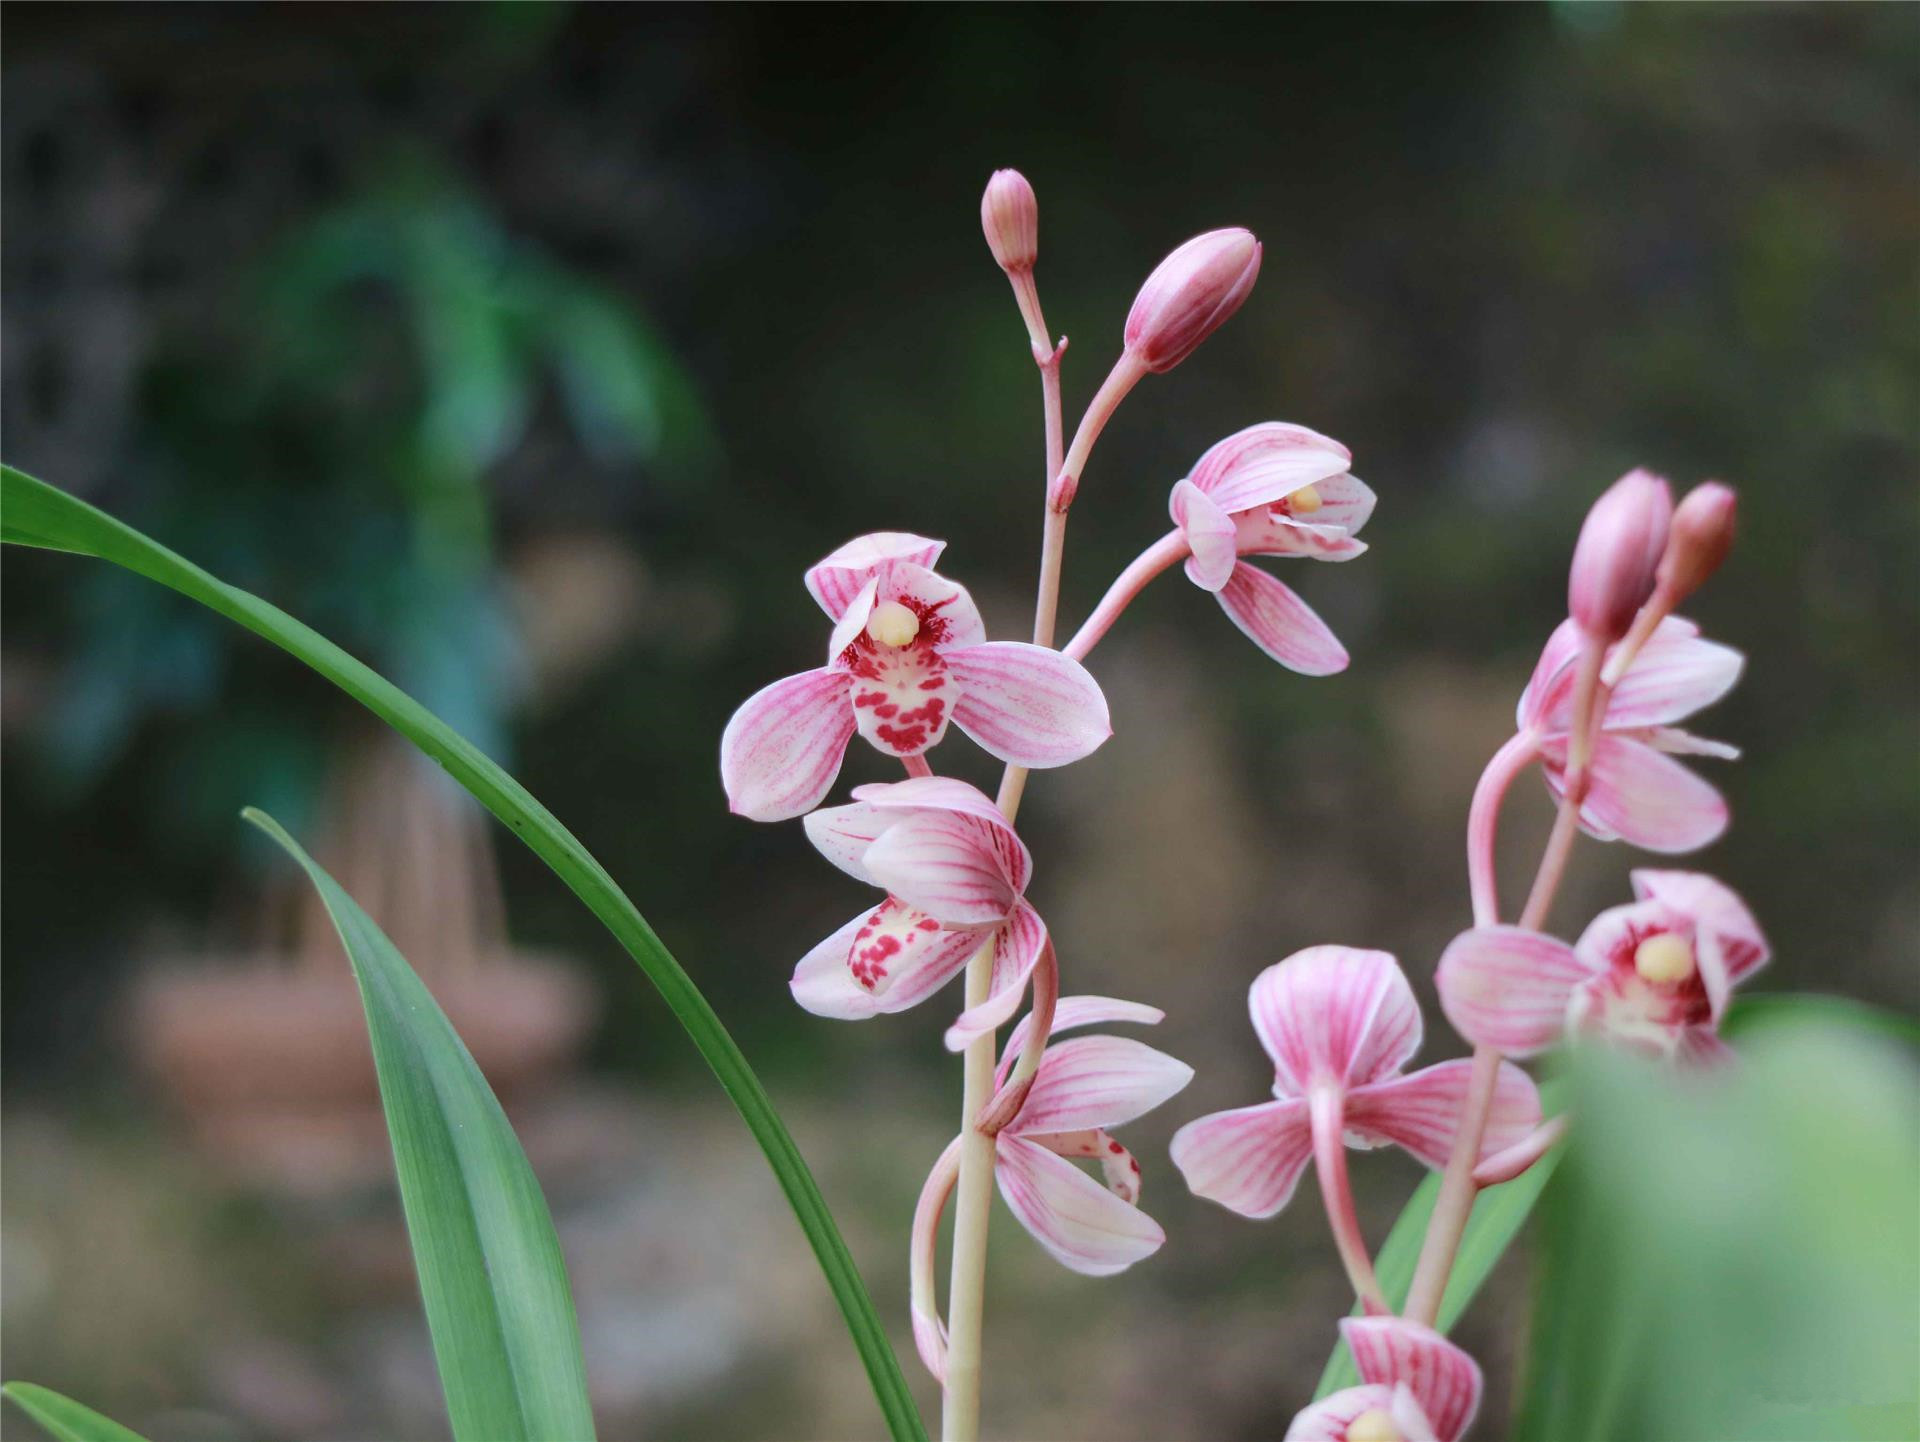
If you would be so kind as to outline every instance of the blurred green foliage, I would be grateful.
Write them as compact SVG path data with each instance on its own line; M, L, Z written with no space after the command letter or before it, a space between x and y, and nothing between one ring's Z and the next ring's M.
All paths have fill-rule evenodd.
M1526 1368L1529 1379L1514 1435L1543 1442L1606 1442L1625 1437L1801 1442L1832 1438L1883 1442L1920 1436L1920 1227L1920 1054L1876 1024L1817 1005L1779 1013L1747 1031L1738 1066L1698 1077L1583 1048L1574 1068L1578 1139L1542 1205L1541 1277Z

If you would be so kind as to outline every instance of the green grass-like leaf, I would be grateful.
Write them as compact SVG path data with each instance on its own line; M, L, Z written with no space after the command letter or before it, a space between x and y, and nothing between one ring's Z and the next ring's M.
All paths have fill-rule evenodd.
M494 1094L451 1023L397 948L347 893L271 818L251 807L244 814L304 868L340 934L363 1001L418 1279L453 1432L462 1442L574 1442L594 1435L576 1315L561 1249L539 1184Z
M471 743L376 672L282 610L217 578L107 514L11 467L0 466L0 541L105 559L186 595L277 645L318 672L416 745L496 815L580 897L642 968L680 1022L760 1145L822 1268L849 1328L893 1438L924 1439L926 1435L884 1329L817 1185L759 1079L709 1003L618 885L581 843L528 791Z
M11 1382L0 1388L0 1394L11 1400L59 1442L146 1442L140 1435L64 1395L33 1383Z

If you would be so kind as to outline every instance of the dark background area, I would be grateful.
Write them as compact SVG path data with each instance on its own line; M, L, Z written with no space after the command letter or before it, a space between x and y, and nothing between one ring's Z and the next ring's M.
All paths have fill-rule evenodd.
M1920 20L1911 6L1087 7L56 7L8 6L3 91L5 455L332 633L474 730L604 860L715 1003L791 1115L905 1355L905 1244L913 1195L948 1133L959 1067L938 1046L950 1003L850 1028L800 1014L785 993L791 962L861 901L791 825L756 827L726 814L714 754L730 711L763 682L814 663L823 632L800 572L853 533L896 527L939 537L1000 638L1027 629L1042 489L1038 391L1016 312L978 234L977 195L994 166L1018 165L1041 196L1041 297L1065 334L1068 425L1112 360L1131 295L1159 256L1199 229L1244 223L1267 248L1247 307L1180 369L1142 385L1100 443L1072 516L1062 617L1076 625L1120 566L1165 529L1165 492L1210 442L1257 419L1294 419L1342 439L1381 498L1363 559L1282 569L1354 654L1345 676L1307 681L1271 665L1177 575L1153 587L1094 656L1117 736L1082 766L1034 779L1022 821L1070 990L1132 996L1168 1009L1157 1043L1200 1069L1190 1092L1128 1131L1170 1245L1119 1280L1070 1278L996 1214L987 1416L1033 1437L1273 1436L1312 1388L1344 1293L1311 1197L1259 1225L1193 1203L1164 1155L1178 1122L1266 1091L1243 990L1262 965L1320 940L1393 949L1429 1003L1432 960L1467 918L1461 839L1468 794L1564 601L1565 566L1584 507L1630 465L1740 487L1740 544L1691 614L1751 659L1743 685L1696 728L1746 748L1739 764L1702 763L1733 803L1730 835L1697 860L1750 897L1777 950L1758 988L1834 990L1910 1012L1920 1003L1920 619L1914 575L1920 376ZM259 944L251 898L276 874L235 818L250 801L314 825L353 715L315 676L152 587L55 555L5 555L5 1000L7 1366L167 1436L430 1433L434 1385L404 1279L331 1286L341 1250L393 1241L393 1209L378 1178L317 1201L223 1178L141 1056L132 988L158 958L227 955ZM598 998L584 1048L519 1105L559 1108L549 1185L581 1286L590 1371L609 1436L867 1436L878 1424L779 1194L662 1005L584 910L525 852L501 849L501 898L515 944L564 958ZM1496 1435L1525 1286L1511 1264L1462 1332L1495 1381L1483 1435ZM1584 845L1555 923L1567 935L1625 895L1625 851ZM1355 1162L1369 1234L1382 1236L1417 1171L1400 1156ZM391 272L313 279L338 235L403 237ZM1516 889L1548 817L1530 787L1507 830ZM989 785L991 762L956 735L934 760ZM1459 1050L1431 1005L1427 1060ZM890 774L856 744L846 779Z

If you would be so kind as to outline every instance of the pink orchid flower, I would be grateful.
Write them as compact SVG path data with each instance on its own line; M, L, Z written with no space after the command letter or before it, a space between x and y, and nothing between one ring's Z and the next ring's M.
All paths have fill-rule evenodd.
M1287 586L1239 556L1301 556L1324 561L1346 561L1367 548L1355 538L1375 507L1374 492L1349 472L1350 452L1337 442L1299 425L1270 422L1254 425L1213 445L1171 493L1169 509L1191 552L1184 569L1193 583L1215 594L1231 620L1267 654L1291 670L1308 675L1329 675L1346 669L1349 656L1324 622Z
M1205 1116L1183 1126L1172 1139L1171 1156L1194 1193L1254 1219L1273 1216L1287 1204L1310 1160L1318 1160L1321 1186L1338 1245L1357 1279L1372 1272L1355 1222L1342 1147L1400 1146L1433 1168L1445 1167L1468 1091L1470 1061L1454 1060L1402 1074L1422 1042L1422 1020L1410 986L1394 958L1386 952L1327 945L1308 948L1263 971L1251 987L1249 1006L1256 1032L1275 1066L1274 1101ZM1528 1135L1541 1119L1540 1102L1532 1080L1517 1068L1503 1063L1482 1145L1482 1155L1500 1151Z
M1550 936L1505 925L1475 929L1455 938L1441 959L1437 979L1444 1011L1463 1037L1517 1056L1535 1055L1571 1032L1592 1031L1625 1046L1686 1061L1713 1061L1728 1053L1716 1034L1734 987L1770 959L1769 945L1747 906L1729 887L1701 873L1642 869L1631 874L1637 901L1601 912L1572 947Z
M879 750L899 758L917 757L944 738L950 720L1002 761L1032 768L1058 767L1088 755L1111 734L1106 699L1084 666L1047 648L1012 642L987 642L980 616L966 589L930 570L946 543L906 533L878 532L850 542L807 571L806 587L834 623L825 666L777 681L750 697L730 719L721 743L721 772L732 810L756 820L783 820L806 812L827 796L855 730Z
M1739 651L1701 638L1696 624L1671 616L1661 621L1612 689L1594 745L1590 767L1591 786L1579 815L1583 829L1602 841L1621 839L1646 850L1668 854L1689 851L1712 842L1726 829L1727 804L1714 787L1671 758L1674 753L1737 759L1738 748L1691 735L1673 724L1722 698L1738 680L1744 661ZM1581 643L1579 628L1571 618L1554 631L1518 704L1518 727L1538 737L1546 780L1557 799L1563 791L1576 665Z
M1026 1230L1062 1265L1088 1276L1112 1276L1153 1254L1166 1240L1162 1227L1138 1208L1141 1175L1138 1163L1110 1130L1152 1110L1182 1090L1194 1075L1190 1066L1132 1039L1095 1034L1049 1045L1020 1107L996 1137L996 1177L1001 1195ZM933 1306L932 1268L940 1214L955 1177L958 1138L932 1170L916 1213L912 1245L914 1333L922 1359L935 1377L944 1378L945 1333ZM1050 1034L1093 1024L1117 1022L1155 1024L1165 1015L1157 1008L1100 996L1071 996L1057 1002ZM1009 1034L995 1077L996 1090L1004 1087L1033 1020L1028 1015ZM1068 1159L1098 1159L1104 1180L1098 1182Z
M977 789L956 779L933 776L856 787L852 804L813 811L804 820L808 837L822 854L848 874L889 893L877 908L865 909L810 951L797 965L790 987L797 1001L810 1013L851 1020L908 1009L940 990L989 941L996 947L993 981L987 1000L963 1014L947 1035L955 1050L1010 1017L1049 944L1045 923L1023 896L1031 874L1031 854L993 802Z
M1458 1442L1476 1415L1483 1388L1482 1371L1469 1355L1430 1328L1396 1317L1344 1318L1340 1325L1364 1383L1332 1394L1295 1416L1284 1442Z

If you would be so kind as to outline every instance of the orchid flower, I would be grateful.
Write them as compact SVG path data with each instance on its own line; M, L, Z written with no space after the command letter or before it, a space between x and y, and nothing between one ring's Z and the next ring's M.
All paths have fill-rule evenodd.
M1303 556L1322 561L1344 561L1367 549L1355 537L1373 511L1375 493L1349 472L1351 454L1341 444L1302 426L1271 421L1254 425L1215 444L1171 491L1170 512L1191 553L1184 566L1193 583L1215 594L1231 620L1270 656L1293 671L1321 676L1345 670L1349 656L1327 626L1289 587L1239 556Z
M1729 887L1702 873L1642 869L1631 873L1637 901L1601 912L1572 947L1550 936L1505 925L1475 929L1456 938L1441 959L1437 979L1444 1011L1462 1036L1512 1055L1529 1056L1555 1044L1563 1034L1591 1031L1635 1049L1690 1061L1716 1061L1728 1051L1716 1035L1734 987L1769 960L1769 945L1749 909Z
M1029 851L994 803L979 790L954 778L932 776L857 787L851 804L813 811L803 821L809 838L825 857L848 874L889 893L878 907L864 910L808 952L792 974L792 994L807 1011L842 1020L902 1011L926 999L952 979L985 943L995 945L994 977L986 1001L964 1013L947 1034L954 1049L1009 1018L1050 943L1044 922L1023 896L1032 871Z
M1094 751L1111 733L1105 698L1086 668L1050 649L1017 642L987 642L979 614L966 589L930 570L946 543L902 532L877 532L851 541L806 572L806 587L834 623L825 666L774 682L748 699L732 716L721 742L721 772L732 810L756 820L783 820L809 811L827 796L855 730L883 753L904 759L919 756L942 739L951 720L997 758L1027 768L1065 765Z
M1285 1442L1458 1442L1476 1415L1483 1387L1482 1371L1469 1355L1430 1328L1396 1317L1343 1318L1341 1326L1363 1384L1337 1392L1298 1413L1285 1435Z
M1377 1291L1353 1213L1342 1145L1369 1148L1394 1143L1436 1169L1447 1162L1466 1097L1471 1063L1457 1059L1402 1074L1422 1041L1422 1020L1410 986L1394 958L1384 952L1329 945L1308 948L1263 971L1251 987L1249 1006L1255 1030L1275 1066L1274 1101L1197 1118L1175 1133L1170 1152L1193 1192L1250 1218L1272 1217L1288 1203L1309 1161L1318 1159L1321 1186L1338 1246L1362 1297ZM1540 1102L1533 1082L1517 1068L1503 1063L1482 1145L1482 1155L1503 1150L1529 1134L1541 1118Z
M1579 813L1582 828L1600 841L1622 839L1649 851L1678 854L1709 844L1725 830L1729 811L1716 788L1670 757L1678 753L1737 759L1738 748L1691 735L1673 724L1722 698L1737 681L1745 661L1737 650L1702 639L1694 623L1670 616L1659 623L1611 689L1593 745L1589 770L1590 788ZM1563 792L1580 632L1571 618L1554 631L1518 704L1519 729L1537 739L1547 783L1557 799Z
M1114 1275L1157 1251L1166 1238L1161 1226L1139 1209L1139 1163L1109 1130L1158 1107L1186 1086L1194 1074L1189 1066L1138 1041L1096 1034L1050 1045L1017 1112L994 1137L1000 1194L1026 1230L1063 1266L1088 1276ZM940 1214L953 1184L959 1143L956 1138L930 1173L916 1213L912 1245L912 1310L916 1343L929 1372L944 1380L945 1335L933 1302L933 1261ZM1053 1015L1051 1032L1108 1022L1155 1024L1165 1015L1156 1008L1097 995L1060 998ZM996 1071L995 1089L1006 1087L1033 1020L1029 1014L1010 1033ZM1069 1159L1098 1159L1104 1180L1097 1182Z

